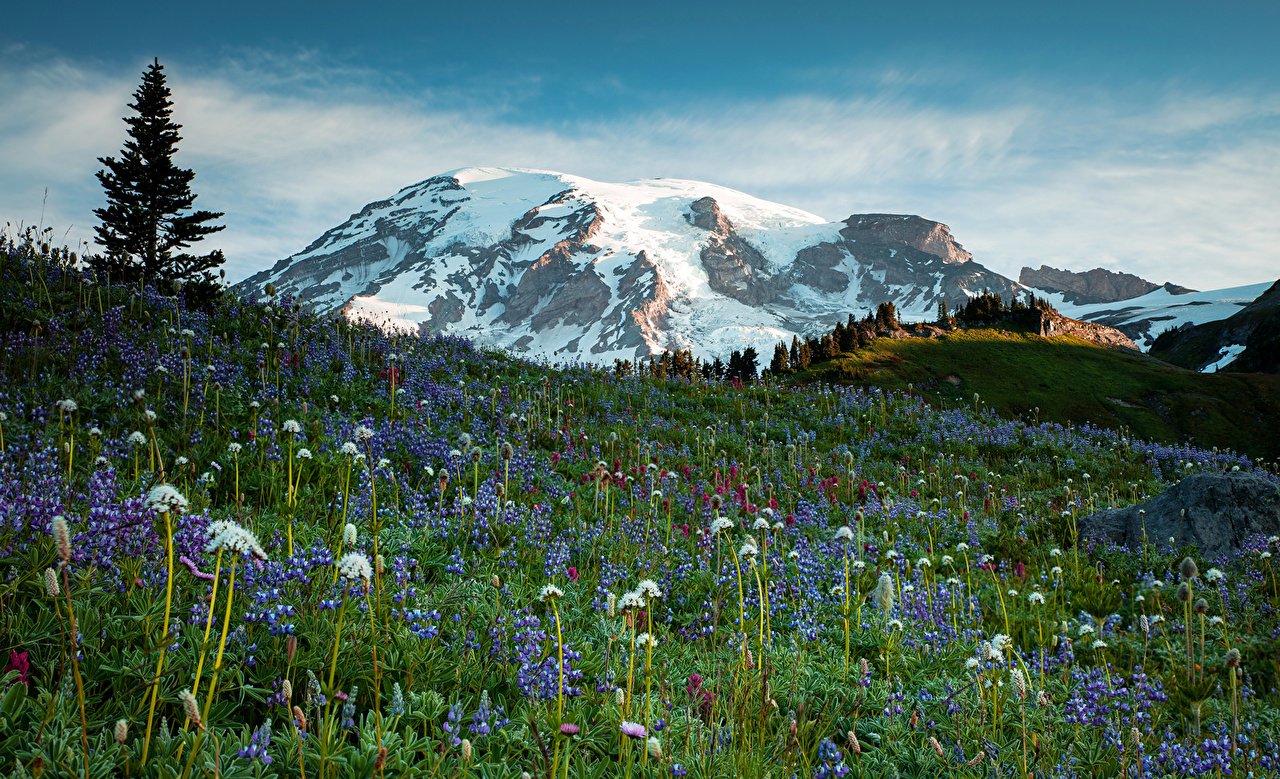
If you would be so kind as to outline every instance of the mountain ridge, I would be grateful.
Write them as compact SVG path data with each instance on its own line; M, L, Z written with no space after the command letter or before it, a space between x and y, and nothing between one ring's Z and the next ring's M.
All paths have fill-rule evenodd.
M396 328L464 336L482 344L538 358L608 362L682 350L712 357L751 345L762 353L776 342L823 331L849 315L866 316L881 302L893 302L903 318L934 319L941 302L952 308L987 290L1008 298L1029 294L1045 297L1067 316L1120 328L1144 349L1167 326L1228 316L1247 300L1212 307L1192 306L1168 318L1160 300L1150 312L1142 306L1161 290L1114 304L1075 304L1058 293L1026 286L980 264L943 223L910 214L866 213L834 221L715 184L683 179L645 179L615 184L553 171L522 168L459 168L406 186L390 197L369 203L298 252L240 283L240 289L256 293L268 284L315 309Z
M1037 270L1023 265L1018 278L1020 284L1048 292L1062 294L1064 301L1075 304L1108 303L1136 298L1162 288L1175 295L1191 293L1197 291L1167 282L1163 285L1149 281L1131 273L1114 271L1100 267L1081 272L1069 271L1042 264Z

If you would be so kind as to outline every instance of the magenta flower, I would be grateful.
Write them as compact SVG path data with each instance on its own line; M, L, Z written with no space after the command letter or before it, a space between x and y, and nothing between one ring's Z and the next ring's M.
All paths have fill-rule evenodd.
M25 651L19 653L15 650L11 650L9 661L5 668L0 673L0 677L6 674L10 671L18 671L18 676L16 681L30 686L29 677L30 666L28 653Z
M579 573L577 567L569 567L567 572L568 576L571 581L576 582L579 580Z
M644 726L640 724L627 721L622 721L620 728L622 734L634 739L643 739L646 735L646 730Z
M576 735L580 732L580 728L576 724L570 723L562 723L560 726L560 731L563 735L570 736Z

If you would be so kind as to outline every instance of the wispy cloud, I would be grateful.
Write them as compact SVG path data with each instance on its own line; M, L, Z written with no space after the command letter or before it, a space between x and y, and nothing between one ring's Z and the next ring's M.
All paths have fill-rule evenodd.
M864 91L840 99L807 95L752 102L682 105L588 121L516 121L521 89L538 90L537 78L482 96L407 93L387 74L330 67L313 55L230 58L213 70L178 61L169 66L178 120L185 125L181 162L196 169L200 206L226 211L227 230L215 237L231 259L228 275L240 277L298 249L363 205L437 172L466 165L491 164L559 169L608 181L658 176L706 179L838 219L860 210L914 212L946 222L982 262L1014 276L1021 265L1042 262L1081 269L1103 264L1207 289L1277 276L1280 225L1271 212L1280 200L1280 93L1203 94L1165 87L1156 94L1070 94L1021 83L990 84L944 102L924 97L928 76L889 68ZM0 218L39 220L45 186L50 190L43 221L78 238L91 237L92 210L99 202L95 157L115 153L124 138L121 117L138 75L61 60L23 68L11 56L0 68Z

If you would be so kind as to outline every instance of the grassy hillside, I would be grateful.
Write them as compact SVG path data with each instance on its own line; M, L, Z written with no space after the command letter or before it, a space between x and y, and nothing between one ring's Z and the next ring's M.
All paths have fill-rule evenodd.
M876 339L867 347L793 375L794 380L865 384L900 390L909 388L946 403L972 403L975 394L1003 415L1124 429L1139 437L1171 442L1190 440L1207 447L1223 447L1271 458L1280 456L1280 376L1243 374L1205 375L1172 366L1152 358L1102 347L1071 337L1042 338L1029 334L990 329L961 330L939 338Z
M943 410L914 395L866 387L699 384L616 377L608 370L546 368L449 338L415 338L310 315L282 299L260 304L227 296L205 311L151 291L89 283L60 255L0 241L0 542L0 776L268 779L273 776L552 779L775 777L1277 777L1280 767L1280 590L1273 558L1280 541L1253 537L1240 552L1217 559L1155 539L1129 550L1081 542L1080 521L1096 510L1139 502L1190 472L1238 471L1280 484L1276 475L1237 454L1131 440L1108 431L1004 419L968 402ZM1089 372L1026 344L1064 396ZM968 355L1019 346L994 338ZM988 353L987 371L1011 363Z

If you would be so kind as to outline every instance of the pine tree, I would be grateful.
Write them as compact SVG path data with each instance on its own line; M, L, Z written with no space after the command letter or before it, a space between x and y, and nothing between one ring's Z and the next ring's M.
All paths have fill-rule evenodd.
M89 264L123 281L168 282L213 281L209 271L225 262L221 250L198 256L182 251L208 234L222 230L224 226L210 224L224 214L191 209L196 196L189 189L195 171L177 167L173 161L182 128L172 120L171 94L158 59L148 67L130 105L137 115L124 118L129 136L118 158L109 157L98 158L105 167L96 174L107 196L107 206L94 210L101 223L96 229L97 240L106 253Z
M774 354L769 367L770 373L776 376L787 372L789 368L789 355L788 350L784 342L779 342L775 347Z
M758 373L758 363L759 355L753 347L749 346L742 351L740 367L741 365L740 375L744 383L751 383L755 381Z

